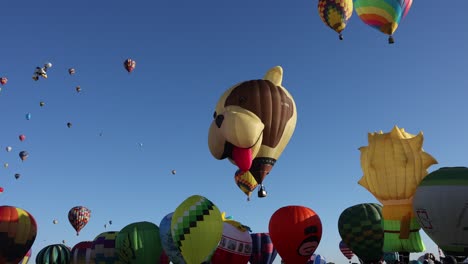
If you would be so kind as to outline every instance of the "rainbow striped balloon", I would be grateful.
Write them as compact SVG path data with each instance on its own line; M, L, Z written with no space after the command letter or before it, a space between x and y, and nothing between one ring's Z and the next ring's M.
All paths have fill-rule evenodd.
M345 28L348 21L352 15L353 9L353 0L319 0L318 5L318 12L322 21L329 27L336 31L339 35L340 40L344 39L341 33Z
M354 8L356 12L362 21L366 24L390 36L389 41L391 43L393 43L392 35L396 30L402 18L406 16L412 4L413 0L354 0Z

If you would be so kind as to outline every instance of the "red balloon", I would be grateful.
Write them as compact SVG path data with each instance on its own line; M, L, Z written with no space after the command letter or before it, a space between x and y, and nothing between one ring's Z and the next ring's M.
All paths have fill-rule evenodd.
M232 221L232 225L230 221L225 221L223 224L223 234L220 242L211 259L211 264L248 264L251 254L252 246L252 239L248 230L244 228L237 222Z
M20 141L24 141L26 138L26 136L22 134L20 136L19 134L19 139Z
M9 80L5 77L1 77L0 79L0 83L1 85L5 85L8 81Z
M164 250L162 250L162 252L160 256L160 262L158 263L163 264L168 264L170 263L170 259L169 258L166 254Z
M306 263L317 248L320 242L322 235L322 224L320 218L312 209L302 206L286 206L279 209L271 216L269 224L269 231L271 239L278 253L287 264Z

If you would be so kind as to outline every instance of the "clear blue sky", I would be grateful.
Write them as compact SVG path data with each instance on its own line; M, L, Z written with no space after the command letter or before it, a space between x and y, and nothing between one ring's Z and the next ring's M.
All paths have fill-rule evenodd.
M220 209L257 232L267 232L270 217L279 208L286 205L304 205L316 211L322 220L324 231L317 253L336 263L348 263L339 250L338 217L344 209L355 204L378 201L356 182L362 177L358 148L367 145L367 133L382 130L388 133L395 124L414 134L423 131L425 138L423 149L437 159L440 164L430 167L429 171L448 166L467 166L468 130L466 98L468 94L468 35L466 17L468 1L458 0L448 4L437 1L416 1L396 32L394 45L387 44L387 36L364 24L354 12L345 31L343 41L319 19L316 0L160 1L63 1L10 1L2 5L2 26L0 75L9 77L9 81L0 93L0 114L2 122L0 133L0 163L8 162L10 166L0 170L0 185L5 188L0 203L17 206L29 211L38 221L38 235L33 247L33 256L46 245L65 241L70 247L83 240L92 240L105 229L103 225L110 219L114 224L106 230L119 230L129 223L148 220L157 224L191 194L200 194L212 200ZM208 130L216 102L226 89L240 81L262 78L267 69L280 64L284 70L283 84L295 98L298 112L298 122L292 139L265 182L269 195L266 199L253 198L249 203L233 181L235 167L226 160L218 161L211 156L207 144ZM77 238L67 218L68 209L78 204L93 210L90 222ZM35 82L31 79L34 68L49 61L53 64L48 79ZM137 61L136 70L130 75L123 68L122 63L127 57ZM429 252L438 253L435 244L421 231ZM27 161L21 162L17 154L22 149L31 153ZM66 71L72 66L77 73L71 77ZM18 140L19 133L28 137L23 143ZM10 154L3 150L7 145L14 147ZM13 178L14 173L22 173L19 181ZM81 85L82 93L74 92L77 85ZM28 112L32 114L31 121L24 118ZM72 128L67 128L66 122L74 123Z

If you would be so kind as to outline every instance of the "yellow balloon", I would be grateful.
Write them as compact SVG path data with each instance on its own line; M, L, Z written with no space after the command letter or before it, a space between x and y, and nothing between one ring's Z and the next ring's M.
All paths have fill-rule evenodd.
M193 195L181 203L176 209L172 217L171 224L171 233L175 244L179 249L184 259L187 264L199 264L210 260L212 255L216 249L221 239L223 230L223 221L220 210L208 199L199 195Z

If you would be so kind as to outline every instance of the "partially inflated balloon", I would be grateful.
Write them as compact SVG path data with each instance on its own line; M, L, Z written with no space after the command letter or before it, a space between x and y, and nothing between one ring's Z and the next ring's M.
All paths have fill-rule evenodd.
M84 228L88 222L91 216L91 211L87 208L83 206L76 206L72 208L71 208L68 213L68 218L70 223L76 231L77 236L83 227Z
M209 261L217 246L221 239L223 230L223 221L219 209L209 200L203 196L193 195L180 204L175 211L171 221L171 231L174 242L179 248L187 264L199 264L205 261Z
M29 251L27 253L19 263L20 264L26 264L28 263L30 258L32 254L32 249L29 249Z
M249 261L252 264L272 264L275 259L277 255L277 252L274 246L268 233L251 233L252 243L252 253Z
M116 252L115 247L115 240L118 233L117 231L107 231L109 232L104 232L100 234L93 240L92 244L91 263L100 264L110 264L108 263L117 264L121 264Z
M419 184L427 174L427 168L438 162L421 148L424 140L422 132L417 135L410 134L403 129L396 126L388 133L368 133L369 146L361 147L361 167L364 174L359 183L376 197L383 205L382 213L384 220L384 252L422 252L425 248L419 233L420 226L416 219L413 209L413 197Z
M69 264L70 262L70 249L66 246L62 244L56 244L47 246L46 247L39 251L38 255L36 257L36 264Z
M365 203L352 206L346 209L339 215L338 226L339 233L342 239L354 253L357 256L365 262L375 262L380 260L383 255L382 246L383 248L384 237L382 211L382 205L371 203Z
M77 243L72 249L71 252L71 264L89 264L91 260L92 246L92 241L85 241Z
M353 0L319 0L318 6L318 10L320 17L324 23L338 33L339 33L339 37L342 41L343 38L341 33L345 28L348 21L352 15L353 11Z
M265 197L266 193L262 184L264 179L270 172L291 138L295 128L297 117L296 105L292 96L282 85L283 69L277 66L268 71L263 79L246 81L237 84L227 90L218 101L209 130L208 143L211 154L217 159L223 159L227 158L237 166L242 171L249 170L260 186L259 197Z
M33 216L23 209L11 206L0 206L0 263L19 263L34 243L37 233L37 227L36 222Z
M417 189L414 197L413 206L417 216L418 221L427 235L441 248L446 255L468 257L468 168L464 167L444 167L430 173L420 184Z
M121 229L116 238L115 245L119 260L123 263L134 264L147 263L158 264L161 255L162 249L160 235L158 226L149 222L136 222L128 225Z
M402 18L406 16L412 4L413 0L354 0L354 5L356 12L362 21L366 24L380 31L385 34L389 35L389 41L390 45L394 41L392 35L398 27Z
M315 251L319 244L322 236L322 224L320 218L312 209L302 206L295 206L291 205L280 208L271 216L269 223L269 232L272 241L281 258L288 264L301 263L305 263Z
M185 264L185 262L181 253L178 247L174 242L171 232L171 224L173 213L169 213L161 220L159 228L160 228L160 237L163 249L171 261L175 264Z

